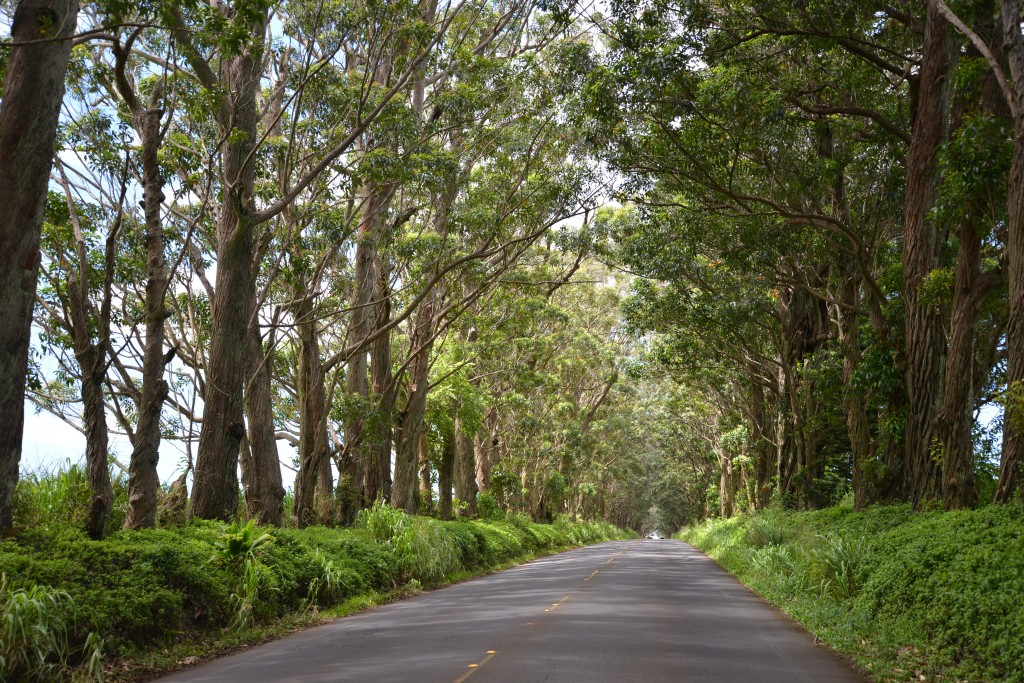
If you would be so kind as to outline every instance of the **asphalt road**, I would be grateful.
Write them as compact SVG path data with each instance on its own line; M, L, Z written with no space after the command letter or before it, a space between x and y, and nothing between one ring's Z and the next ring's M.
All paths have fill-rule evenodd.
M675 540L643 540L606 543L541 559L510 570L418 596L322 626L160 679L166 682L239 682L388 681L426 683L647 682L841 683L865 680L832 654L816 646L809 637L690 546Z

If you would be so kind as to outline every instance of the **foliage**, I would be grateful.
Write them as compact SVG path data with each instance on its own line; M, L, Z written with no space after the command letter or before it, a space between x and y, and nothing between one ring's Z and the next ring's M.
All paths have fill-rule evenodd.
M241 629L248 627L251 623L267 593L276 590L273 571L261 561L262 549L275 539L268 533L260 533L251 519L242 527L237 520L222 530L215 542L216 551L211 558L211 562L219 562L231 568L237 579L236 586L229 596L229 603L235 614L231 626Z
M681 537L703 550L754 589L773 601L831 646L856 658L879 681L934 681L986 680L1024 681L1024 618L1018 604L1024 581L1024 509L1018 503L967 511L910 513L908 506L874 506L860 513L841 507L798 513L776 513L786 538L778 545L755 546L751 529L760 524L759 516L745 516L712 521L684 530Z
M28 528L36 527L53 528L66 527L70 521L72 525L84 528L91 492L87 475L84 466L67 459L63 465L49 469L42 468L21 473L15 492L15 524ZM124 522L128 495L126 477L120 473L112 477L114 500L110 523L111 528L119 528Z
M49 623L48 630L25 628L24 633L38 638L48 666L64 660L77 666L91 662L97 672L98 644L115 659L183 640L201 640L205 633L231 627L240 630L310 608L327 609L353 597L375 591L385 592L414 581L423 586L438 585L457 576L568 546L623 536L622 532L608 525L563 521L555 525L538 525L521 516L484 522L460 520L446 522L409 515L381 505L364 515L364 529L275 529L272 542L265 530L252 524L193 523L172 529L115 532L102 541L89 540L81 530L55 527L26 530L0 544L0 571L7 576L8 595L22 596L9 604L33 607L19 611ZM27 657L27 650L5 636L4 646ZM15 666L10 654L5 654L8 670Z
M72 675L74 662L78 664L75 675L88 680L103 681L103 665L102 642L95 633L88 633L83 642L76 644L69 636L69 631L74 628L77 611L73 600L68 593L45 586L32 584L29 588L9 590L5 574L0 580L0 680L50 681Z

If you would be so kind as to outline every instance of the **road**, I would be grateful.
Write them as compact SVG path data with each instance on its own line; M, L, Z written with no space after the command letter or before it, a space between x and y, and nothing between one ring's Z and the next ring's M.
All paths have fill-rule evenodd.
M414 597L325 625L163 678L164 683L204 682L237 683L336 681L442 683L623 682L670 682L843 683L866 680L829 652L816 646L808 635L764 603L698 551L677 540L640 540L605 543L544 558L503 572Z

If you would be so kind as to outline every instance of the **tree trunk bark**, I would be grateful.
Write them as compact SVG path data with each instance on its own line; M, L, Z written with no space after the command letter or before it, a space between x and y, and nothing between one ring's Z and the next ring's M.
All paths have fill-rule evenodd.
M942 406L937 415L937 427L942 446L941 467L944 505L948 509L958 509L972 506L976 502L978 494L974 469L974 452L972 440L974 385L973 376L976 324L980 301L977 286L980 275L980 256L981 240L976 231L974 220L966 219L960 227L953 296L953 303L946 362L946 372Z
M850 269L843 278L840 296L842 305L837 308L838 328L843 355L843 405L851 448L853 489L855 510L860 510L871 501L873 496L870 484L875 470L873 466L874 456L871 443L870 424L866 401L862 391L853 385L853 379L859 367L862 356L860 345L860 317L858 313L859 276L854 269Z
M159 168L160 127L161 111L155 107L158 102L150 101L150 109L136 112L133 119L141 140L144 188L145 242L147 254L147 279L145 295L145 312L146 339L143 354L143 371L141 397L138 407L138 420L129 467L128 509L124 528L133 529L154 527L156 523L159 478L157 469L161 436L160 428L162 407L169 390L163 376L168 359L164 357L165 296L168 277L165 266L163 230L161 216L163 180Z
M477 513L477 495L476 468L473 435L465 431L460 420L456 418L455 427L456 450L453 476L454 480L455 496L458 500L465 504L465 508L459 509L459 514L468 517L475 517Z
M248 516L263 525L281 526L283 519L283 501L285 493L277 449L271 393L272 389L270 369L273 360L265 353L261 339L258 325L255 320L248 330L247 343L246 384L244 388L244 409L248 422L246 443L241 454L249 458L249 467L243 467L243 485Z
M1015 99L1015 134L1011 167L1008 180L1007 246L1009 285L1009 312L1007 330L1007 382L1004 419L1003 448L1001 467L994 498L995 502L1008 502L1019 484L1024 453L1024 38L1021 33L1020 23L1021 3L1017 0L999 0L1004 45L1006 49L1014 88L1009 95Z
M920 288L928 274L939 265L941 242L937 229L927 215L933 209L938 178L938 152L948 135L950 102L950 79L958 43L952 39L950 25L933 5L929 2L925 27L925 39L919 81L918 107L915 113L907 169L904 237L902 254L905 321L905 378L908 400L905 434L905 453L904 474L914 506L918 509L926 500L942 498L941 474L931 452L943 381L944 340L940 312L936 306L922 300Z
M23 0L17 4L11 28L12 42L27 44L10 47L0 109L0 281L0 388L0 493L0 530L9 529L13 522L14 493L18 478L24 426L25 392L31 322L39 267L39 248L43 214L56 143L56 132L71 46L71 40L32 42L57 37L70 37L75 31L79 7L77 0Z
M391 366L391 333L382 334L374 341L371 351L371 370L372 392L378 402L370 454L370 462L365 474L362 489L363 506L368 505L379 499L387 500L391 493L391 470L393 417L396 398L396 389ZM376 309L377 329L383 328L390 320L391 311L387 278L381 267Z
M300 464L295 487L295 514L300 527L324 521L324 506L320 489L321 469L330 467L330 450L327 433L327 411L325 382L312 302L309 298L309 293L294 293L300 300L294 311L298 336L298 361L296 389L298 394L300 430L299 445Z
M392 505L412 513L417 510L417 466L419 462L420 437L423 432L429 382L428 375L433 325L433 297L428 297L419 310L410 343L411 351L414 355L408 371L408 397L397 436L394 486L392 492Z
M236 514L239 485L237 471L240 443L246 432L244 421L243 385L246 380L246 354L249 325L254 313L256 295L253 268L254 237L249 217L253 209L254 162L249 157L257 137L256 92L260 85L261 53L246 53L226 60L221 80L230 103L220 122L222 135L226 138L223 164L221 213L217 233L217 265L212 327L202 427L195 470L191 512L194 517L210 519L228 519Z

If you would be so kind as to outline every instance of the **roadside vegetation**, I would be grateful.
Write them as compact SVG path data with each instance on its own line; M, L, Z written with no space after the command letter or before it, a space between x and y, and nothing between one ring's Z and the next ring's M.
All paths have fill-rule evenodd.
M43 510L26 503L21 512L35 522L31 528L20 528L0 545L0 681L129 680L146 673L175 667L330 616L450 582L556 550L619 537L625 533L604 522L573 522L561 516L550 524L537 524L520 514L495 511L487 518L449 521L410 515L380 502L362 513L352 528L271 528L244 521L231 522L197 521L140 531L115 531L102 540L91 540L82 527L54 518L76 507L73 499L52 494ZM37 495L57 490L74 497L78 474L75 468L31 481Z
M1014 504L951 512L912 512L909 506L872 506L859 513L846 505L808 512L787 512L771 509L756 514L711 520L683 531L679 536L706 553L755 591L770 600L834 649L850 657L878 681L1024 681L1024 535L1024 506Z
M102 651L122 659L216 634L223 646L394 591L414 590L539 552L609 536L615 527L668 533L719 516L687 533L725 565L883 677L1020 678L1020 577L1024 428L1024 1L710 0L579 2L572 0L265 0L90 2L20 0L0 4L0 137L0 517L4 679L95 676ZM60 472L32 473L39 428L25 430L26 405L81 432L83 446Z

